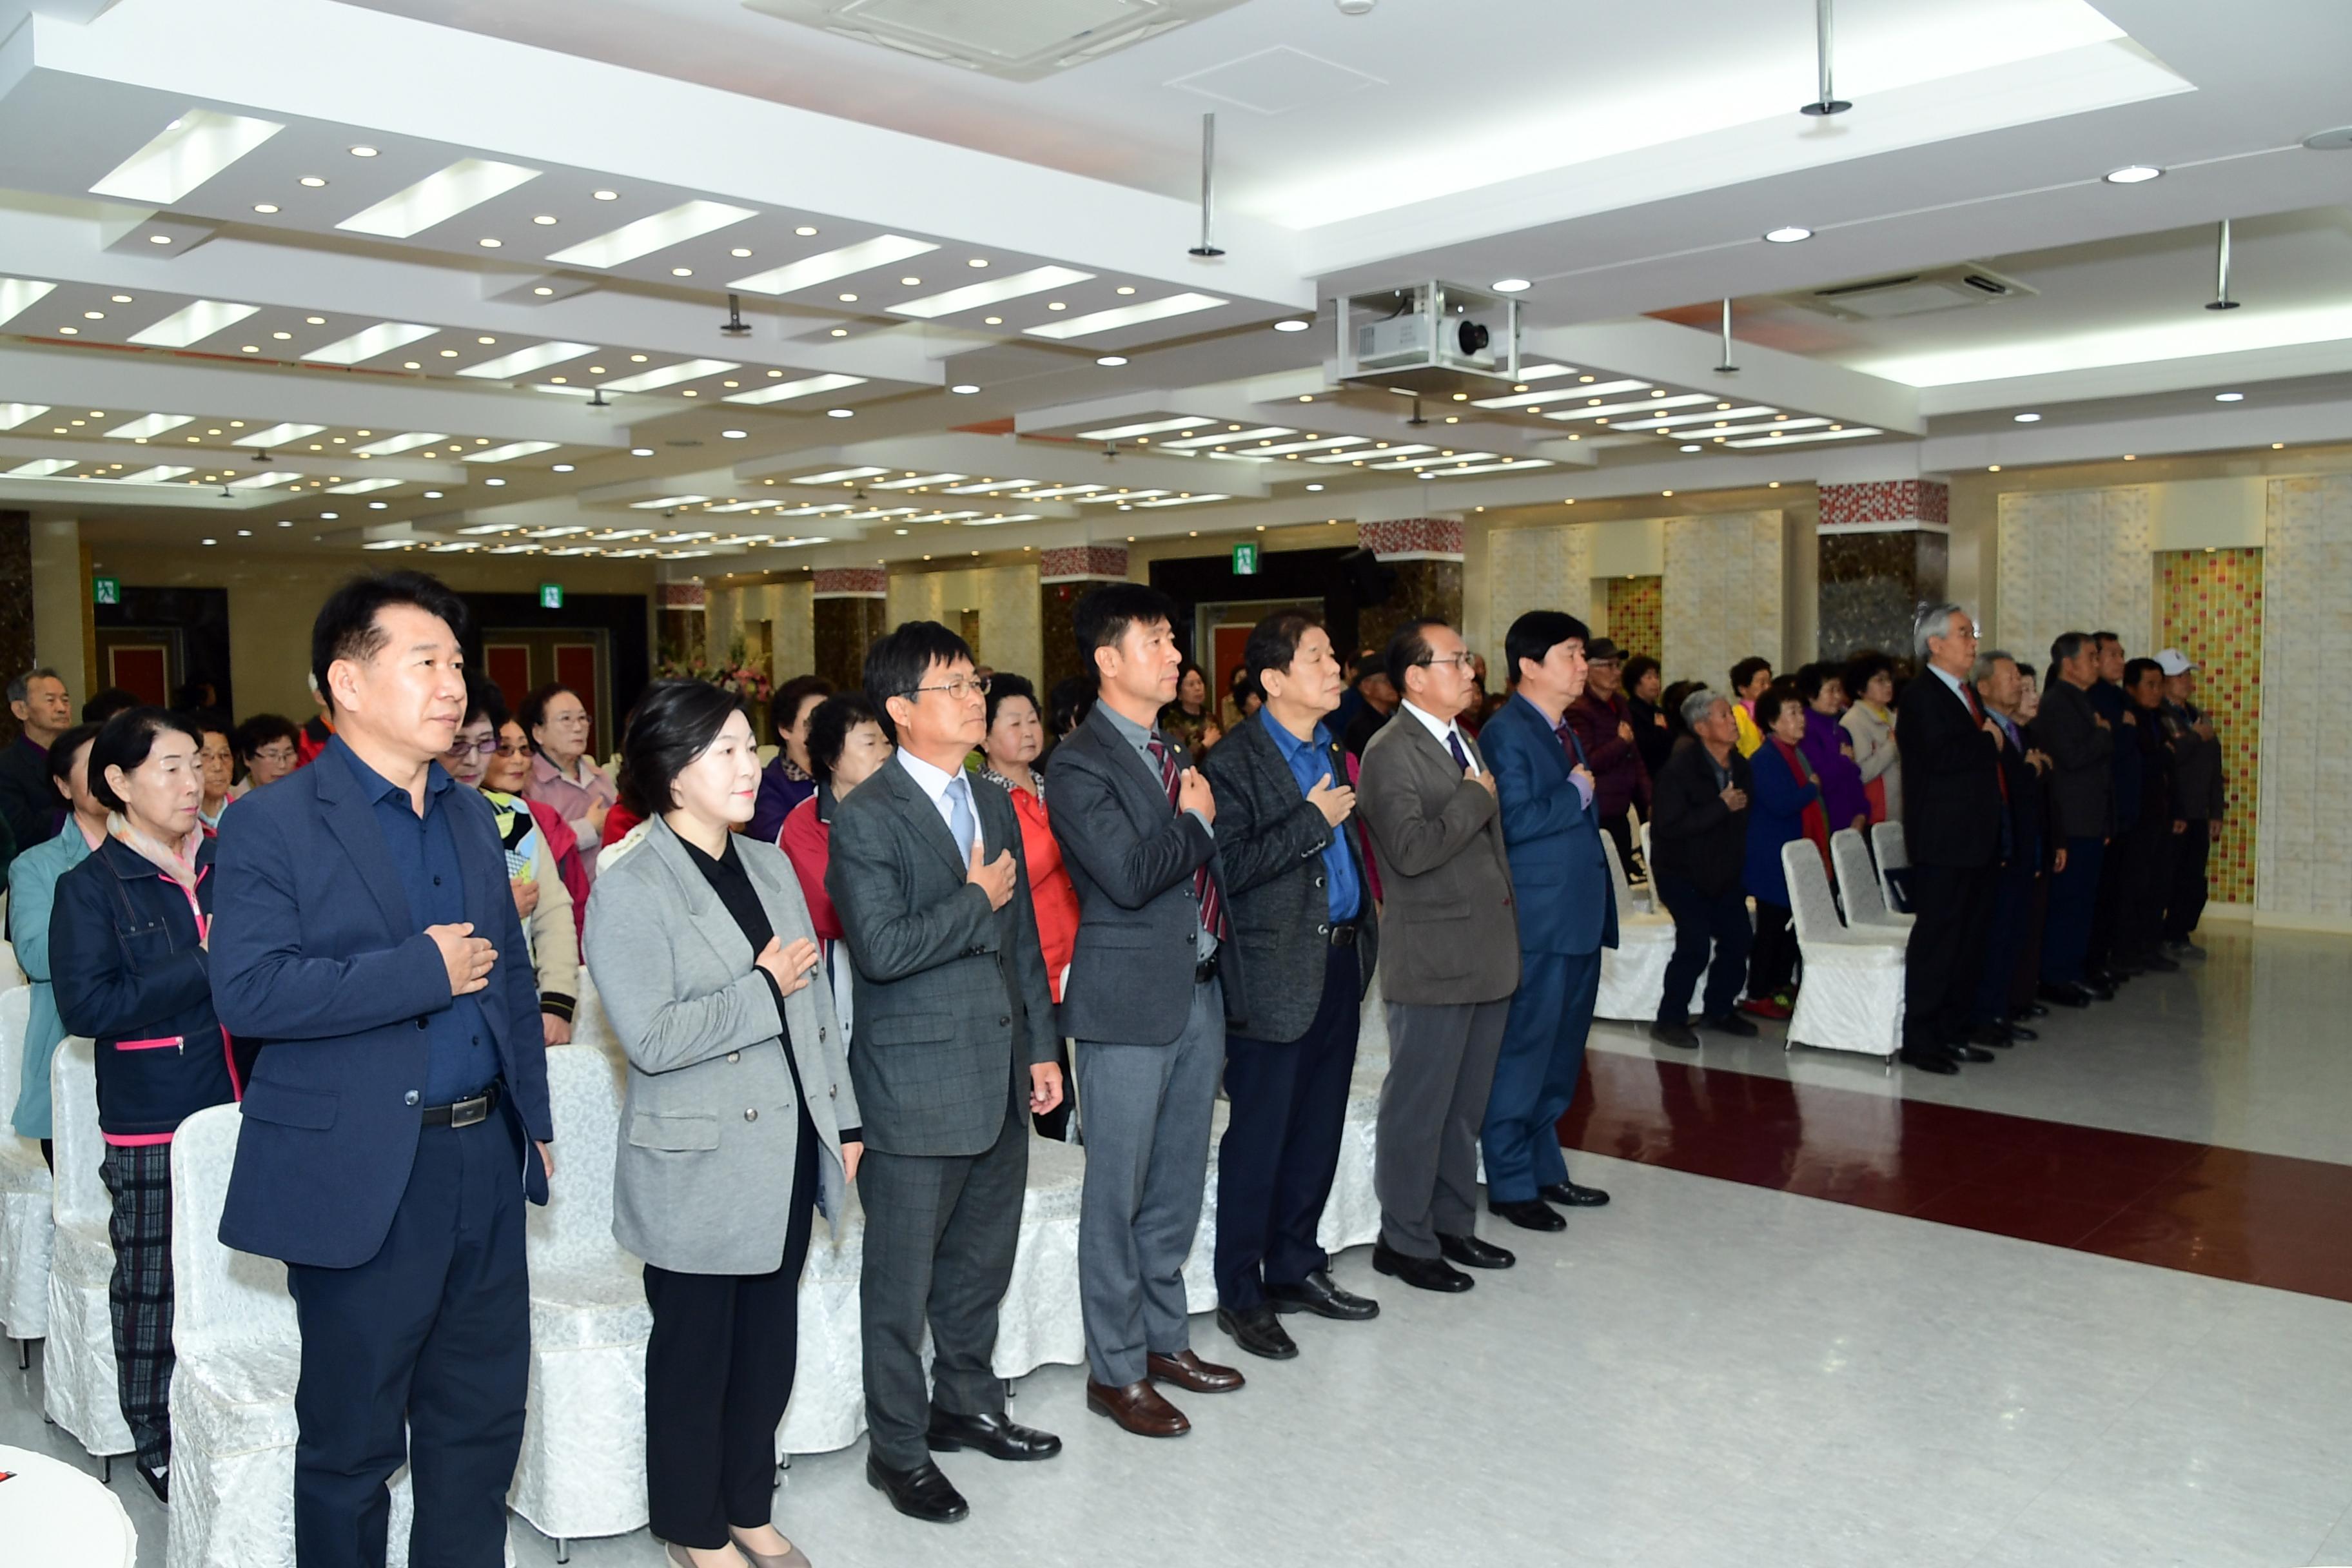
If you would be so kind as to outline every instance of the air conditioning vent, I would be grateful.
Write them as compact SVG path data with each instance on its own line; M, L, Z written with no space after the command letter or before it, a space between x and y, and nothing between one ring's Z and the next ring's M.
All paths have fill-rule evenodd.
M1981 305L2000 300L2034 296L2038 291L2028 285L1973 263L1874 278L1785 296L1790 302L1849 320L1885 320Z
M1012 80L1034 80L1079 65L1230 8L1241 0L742 0L748 9L865 42Z

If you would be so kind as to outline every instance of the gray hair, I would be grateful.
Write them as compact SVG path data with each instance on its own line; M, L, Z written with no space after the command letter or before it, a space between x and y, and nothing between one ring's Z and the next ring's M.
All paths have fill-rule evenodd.
M2092 641L2091 634L2070 630L2061 634L2053 641L2050 652L2052 664L2054 668L2071 662L2080 655L2085 644Z
M1728 700L1706 688L1702 687L1685 696L1680 706L1680 715L1685 727L1695 730L1696 724L1707 717L1713 706L1720 701L1728 705Z
M5 690L10 703L27 701L29 698L29 689L32 681L42 679L56 679L64 684L62 678L55 669L47 667L35 667L12 680Z
M1988 679L1998 662L2018 663L2013 655L2005 650L1999 648L1981 651L1971 670L1970 679L1973 682L1981 683Z
M1931 637L1939 637L1949 635L1949 617L1956 614L1966 615L1963 605L1951 602L1942 602L1921 606L1915 617L1913 641L1915 656L1924 663L1929 659L1929 640Z

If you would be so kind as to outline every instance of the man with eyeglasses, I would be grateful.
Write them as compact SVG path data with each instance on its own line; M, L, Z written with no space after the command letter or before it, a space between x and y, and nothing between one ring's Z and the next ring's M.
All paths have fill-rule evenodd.
M1373 1268L1419 1289L1451 1293L1469 1290L1475 1280L1450 1264L1479 1268L1510 1268L1515 1257L1475 1236L1477 1147L1521 958L1512 883L1492 772L1455 720L1476 696L1475 665L1460 637L1442 621L1417 618L1400 626L1387 645L1386 666L1403 700L1397 718L1380 731L1364 750L1357 805L1370 834L1384 896L1381 975L1391 1059L1378 1115L1375 1184L1382 1214Z
M1052 1111L1063 1099L1057 1036L1014 809L1003 789L964 770L964 760L984 737L986 679L975 676L970 647L944 625L917 620L877 639L865 659L864 689L898 752L835 810L825 879L855 969L852 1076L863 1116L861 1321L869 1443L867 1479L902 1513L934 1523L963 1520L970 1506L929 1454L972 1447L1002 1460L1043 1460L1060 1451L1058 1437L1010 1421L992 1363L1001 1301L1011 1279L1024 1195L1031 1115ZM921 1351L927 1325L934 1353L928 1393Z

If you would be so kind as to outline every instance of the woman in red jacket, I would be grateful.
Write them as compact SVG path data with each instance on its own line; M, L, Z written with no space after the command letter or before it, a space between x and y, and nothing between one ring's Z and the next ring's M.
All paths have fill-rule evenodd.
M838 947L844 931L824 883L829 863L830 822L840 800L888 763L894 752L875 710L861 694L845 693L826 698L808 717L804 744L816 790L785 815L778 840L798 877L820 946L845 1040L854 1039L851 963Z
M1000 673L992 678L987 696L987 723L981 775L1007 791L1022 829L1025 866L1051 994L1059 1005L1079 922L1078 901L1050 824L1041 780L1034 766L1044 749L1045 721L1033 684L1023 677ZM1040 1134L1057 1139L1066 1139L1070 1103L1066 1096L1063 1105L1035 1120ZM1069 1081L1066 1043L1063 1061L1065 1083Z

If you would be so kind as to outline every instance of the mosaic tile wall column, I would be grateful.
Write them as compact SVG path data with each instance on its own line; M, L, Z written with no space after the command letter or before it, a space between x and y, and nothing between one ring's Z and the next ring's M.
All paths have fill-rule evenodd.
M36 662L30 521L28 512L0 510L0 668L10 672L0 680L11 679ZM13 742L22 729L5 705L0 705L0 746Z
M2257 903L2263 912L2311 917L2329 925L2352 924L2352 811L2347 811L2347 790L2352 788L2352 724L2347 724L2343 686L2346 655L2352 650L2352 475L2271 480L2267 506L2262 667L2265 696L2260 747L2260 837L2257 846Z
M1942 599L1948 594L1948 486L1928 479L1819 485L1817 650L1821 658L1840 658L1869 647L1899 654L1906 651L1917 606Z
M1630 658L1641 655L1662 659L1664 594L1662 576L1652 575L1609 579L1605 634Z
M1727 682L1730 666L1751 654L1767 658L1780 669L1785 661L1783 612L1783 512L1772 510L1665 519L1661 655L1666 682L1695 679L1717 686Z
M1358 541L1397 575L1396 588L1383 605L1365 607L1360 612L1358 639L1362 646L1383 647L1398 626L1416 618L1437 618L1459 629L1463 623L1463 525L1458 519L1417 518L1360 522Z
M1074 606L1094 584L1129 579L1129 552L1122 545L1090 545L1049 548L1039 552L1037 603L1040 658L1036 682L1043 698L1054 682L1085 673L1076 653L1073 619Z
M888 574L881 567L821 568L814 574L811 610L814 672L840 689L861 689L865 655L870 643L887 628Z
M2198 666L2194 701L2214 724L2223 760L2228 807L2208 863L2208 891L2214 900L2246 905L2254 903L2259 795L2259 745L2263 724L2263 551L2250 548L2160 552L2156 556L2156 646L2177 647Z
M2007 493L2000 497L1998 595L1985 645L2004 647L2038 666L2046 665L2051 642L2063 631L2116 630L2133 656L2151 652L2152 521L2151 491L2143 486L2077 491Z

